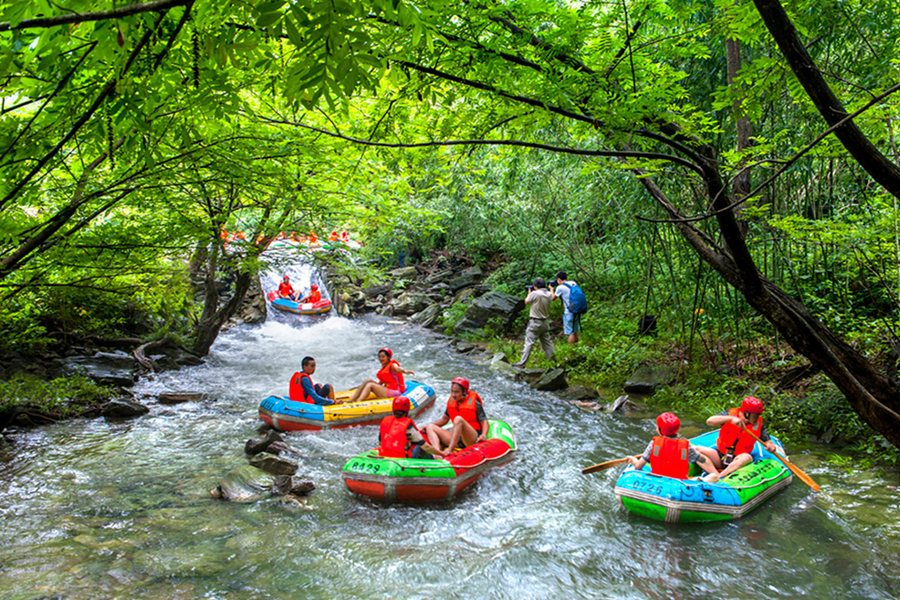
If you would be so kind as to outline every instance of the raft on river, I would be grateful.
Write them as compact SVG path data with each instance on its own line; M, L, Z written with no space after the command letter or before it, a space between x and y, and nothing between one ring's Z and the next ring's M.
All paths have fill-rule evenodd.
M289 298L279 298L276 292L270 292L267 297L274 308L283 311L297 314L310 315L323 314L331 310L332 304L331 300L324 299L314 302L309 302L303 303L294 301Z
M652 474L647 464L642 471L630 467L621 473L616 483L615 493L621 505L630 512L654 519L669 522L695 522L724 520L742 517L777 492L791 483L792 475L786 466L757 441L752 452L754 461L715 483L709 483L697 480L672 478ZM691 443L696 446L714 447L719 433L715 430L692 439ZM696 466L691 465L692 475L701 473ZM780 452L784 454L779 441L772 437Z
M515 437L509 425L501 420L488 419L489 429L485 440L451 454L445 458L421 459L381 457L376 448L353 457L343 466L342 477L349 490L357 494L379 500L409 502L422 502L446 500L452 498L470 485L488 470L512 460L517 449Z
M259 407L259 415L261 419L276 429L282 431L309 430L317 430L379 423L383 417L391 414L393 398L377 398L373 395L367 399L354 402L326 406L296 401L278 396L271 396L263 400ZM415 416L434 402L435 392L431 387L415 381L407 381L405 396L409 398L411 406L410 417ZM354 390L334 392L336 400L349 399Z

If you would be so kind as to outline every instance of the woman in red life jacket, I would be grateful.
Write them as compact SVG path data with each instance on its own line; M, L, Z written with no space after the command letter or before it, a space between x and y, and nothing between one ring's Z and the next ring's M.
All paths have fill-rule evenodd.
M290 279L288 275L283 275L283 281L279 284L277 292L280 298L290 298L295 301L297 300L298 294L299 293L295 292L290 283Z
M433 454L438 454L438 450L428 443L408 415L412 404L406 396L397 396L392 403L392 415L384 417L380 423L378 455L385 457L404 458L416 458L431 459Z
M307 356L301 360L301 372L294 373L291 378L289 388L289 399L293 401L324 405L337 404L341 402L335 400L334 388L329 384L314 384L310 378L317 368L315 358Z
M695 463L709 474L704 481L713 482L718 481L718 474L711 461L701 454L698 448L690 444L687 439L677 437L680 426L680 420L674 413L666 412L659 415L656 420L657 434L651 441L640 458L629 457L632 464L636 469L642 469L649 461L651 468L651 472L658 475L682 479L688 478L690 463Z
M451 382L451 393L447 403L447 408L441 417L426 427L426 435L431 445L439 449L445 447L439 454L446 457L459 447L464 448L485 440L488 430L488 424L483 407L483 403L478 394L470 390L468 380L458 376ZM448 430L442 428L448 422L452 423L452 429Z
M397 361L392 359L392 351L385 347L378 350L378 359L382 366L376 376L378 380L368 379L358 386L348 402L353 402L360 399L367 399L372 393L378 398L396 397L402 395L406 389L403 375L413 375L414 371L404 370Z
M321 294L317 285L313 283L310 288L310 294L304 297L300 302L303 303L308 303L317 302L321 300Z
M741 428L744 427L762 440L766 449L771 452L776 451L776 447L769 437L761 416L764 409L763 403L755 397L746 396L740 406L709 417L706 422L710 427L721 427L715 448L699 448L704 455L709 458L717 469L725 469L718 475L721 479L753 461L752 453L756 440Z

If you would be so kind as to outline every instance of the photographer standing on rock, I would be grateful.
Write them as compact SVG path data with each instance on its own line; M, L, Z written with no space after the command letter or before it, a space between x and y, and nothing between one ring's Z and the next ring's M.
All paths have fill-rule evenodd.
M546 289L546 281L539 277L534 279L532 287L526 286L528 292L524 303L530 306L529 319L525 335L525 343L520 361L511 365L515 367L521 367L525 366L535 342L539 339L543 350L548 360L553 361L555 357L549 325L549 313L552 296L551 292Z

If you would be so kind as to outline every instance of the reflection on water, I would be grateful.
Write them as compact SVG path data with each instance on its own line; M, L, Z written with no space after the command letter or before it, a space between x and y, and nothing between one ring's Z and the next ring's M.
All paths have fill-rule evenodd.
M11 449L0 451L0 597L13 599L60 598L461 598L475 596L501 598L898 598L899 538L897 482L872 473L830 467L801 455L797 460L824 488L815 496L799 480L743 520L716 524L668 525L626 515L617 508L613 491L616 470L583 477L581 467L643 449L651 433L652 421L587 412L492 374L486 367L452 353L442 339L422 329L377 318L363 321L316 317L296 317L228 331L217 342L207 364L140 382L137 392L204 390L211 399L168 408L151 402L151 415L130 422L75 421L15 434ZM424 424L439 416L453 376L466 375L485 400L488 415L507 420L517 433L520 449L516 460L491 472L453 502L435 506L383 506L350 495L338 475L346 458L376 444L377 427L287 434L287 441L302 452L299 475L314 481L318 489L300 505L273 498L250 504L233 504L211 500L207 493L227 471L245 464L243 442L256 434L258 402L269 394L286 393L288 379L306 354L317 358L316 380L346 389L375 374L377 348L390 345L400 363L438 391L440 401L419 419Z

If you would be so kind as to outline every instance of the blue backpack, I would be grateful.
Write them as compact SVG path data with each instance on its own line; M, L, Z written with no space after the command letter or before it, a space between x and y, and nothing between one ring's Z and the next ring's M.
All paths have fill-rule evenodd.
M569 311L574 314L578 315L586 313L588 309L586 296L581 288L575 282L568 282L559 285L564 285L570 288L569 301Z

